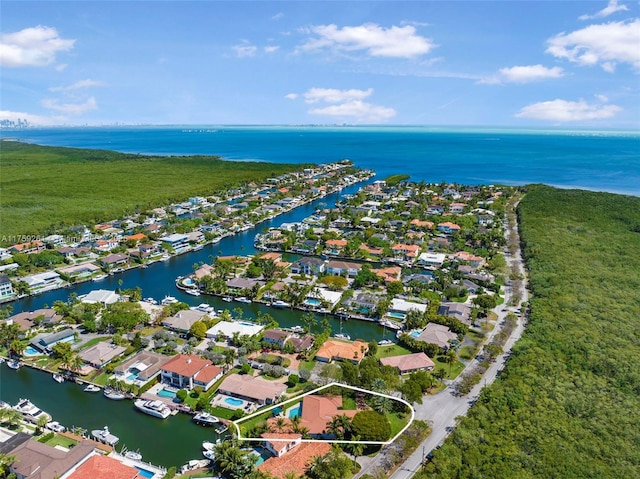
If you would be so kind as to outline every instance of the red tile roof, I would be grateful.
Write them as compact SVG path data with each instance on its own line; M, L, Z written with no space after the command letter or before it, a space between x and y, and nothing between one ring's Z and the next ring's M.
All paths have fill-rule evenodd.
M359 411L355 410L341 410L342 404L342 396L319 396L311 395L303 398L301 413L301 425L308 428L310 434L321 434L326 428L327 423L331 421L333 417L341 415L346 415L351 418Z
M195 355L187 355L179 354L175 356L162 367L163 370L181 375L182 376L191 377L206 366L213 364L209 361L201 358Z
M142 477L138 475L139 471L135 468L123 464L117 460L110 457L99 455L94 455L85 462L70 475L67 479L133 479Z
M281 439L277 441L269 441L270 445L273 450L278 452L287 447L287 445L301 438L301 434L289 433L264 433L260 436L267 440L272 439ZM290 439L290 441L284 441L283 439Z
M277 479L284 479L285 475L290 472L294 472L300 476L304 474L314 456L325 456L331 449L331 444L319 442L317 443L303 443L282 456L278 458L274 457L268 459L257 467L259 470L270 474Z
M354 341L353 343L333 340L327 340L321 347L317 353L316 356L330 360L336 358L353 361L360 361L364 355L361 348L364 348L364 353L368 352L368 344L360 341Z

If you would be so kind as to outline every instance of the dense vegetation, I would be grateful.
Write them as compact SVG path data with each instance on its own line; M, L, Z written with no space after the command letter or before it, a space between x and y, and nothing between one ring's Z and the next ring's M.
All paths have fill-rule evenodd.
M516 345L500 379L483 393L477 403L419 477L474 478L638 478L640 474L640 319L640 198L593 192L557 190L549 187L533 186L519 205L522 241L533 293L529 323L523 337Z
M39 146L16 142L2 141L0 145L0 162L2 166L0 181L0 236L47 234L62 225L91 224L124 216L129 213L184 200L191 196L207 195L252 181L259 182L267 178L278 176L302 167L301 165L243 162L241 169L237 162L223 161L216 157L199 156L179 157L174 156L166 157L126 154L110 151ZM1 242L7 244L12 240Z

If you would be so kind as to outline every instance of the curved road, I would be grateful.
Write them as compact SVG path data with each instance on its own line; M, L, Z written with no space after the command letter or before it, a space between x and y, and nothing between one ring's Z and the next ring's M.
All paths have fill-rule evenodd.
M455 386L462 374L455 380L449 383L445 389L436 395L423 397L423 404L415 406L416 418L425 421L431 425L432 432L390 477L392 479L408 479L418 472L427 454L440 445L456 426L456 418L465 415L471 406L477 399L482 388L492 383L503 368L512 347L521 336L525 326L524 310L518 317L517 325L503 347L503 351L490 366L485 373L481 381L465 396L456 396L455 391ZM496 326L487 339L487 343L501 329L503 321L508 313L519 309L520 305L510 308L504 308L513 295L509 280L505 289L505 303L493 309L498 316ZM515 267L522 277L527 278L519 247L513 257L506 251L505 256L511 271ZM381 467L384 449L376 457L364 464L361 470L355 477L370 473L377 467ZM520 281L520 302L528 301L528 293L526 287L526 280ZM509 229L507 224L506 233L507 249L511 235L518 233ZM465 371L477 364L475 359L467 365Z

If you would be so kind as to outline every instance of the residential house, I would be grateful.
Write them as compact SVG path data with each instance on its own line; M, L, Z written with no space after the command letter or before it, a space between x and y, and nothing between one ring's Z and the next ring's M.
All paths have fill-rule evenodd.
M414 262L416 259L420 251L420 247L417 245L411 245L403 244L397 243L399 244L395 244L391 247L392 253L395 259L407 262Z
M380 299L379 297L371 294L363 293L358 293L352 298L347 302L348 307L352 310L358 313L363 314L370 314L374 312Z
M35 240L31 242L22 243L13 245L8 247L7 250L11 253L20 253L29 254L36 253L40 252L44 250L46 246L41 240Z
M449 342L457 339L457 335L454 333L446 326L434 323L428 323L424 330L414 339L428 343L433 344L445 349L449 347Z
M379 259L382 257L383 253L383 249L381 248L377 248L371 247L365 244L361 244L359 247L360 250L366 252L369 257L373 259Z
M349 361L355 364L359 364L368 350L368 344L364 342L358 341L348 342L344 341L340 341L329 339L321 346L316 355L316 360L323 362L330 362L334 360L345 361Z
M90 276L96 273L101 271L101 268L97 265L93 263L83 263L60 268L57 269L58 273L66 275L73 278L85 278Z
M196 355L190 355L178 354L172 358L161 367L161 382L167 384L172 387L189 390L199 385L206 392L223 374L222 369L212 364L211 361L203 359Z
M413 228L418 229L433 229L434 225L434 223L429 221L423 221L416 218L410 221L410 224Z
M121 296L114 291L106 290L94 290L89 293L79 298L83 303L90 304L100 304L106 306L117 302L121 300Z
M100 342L84 350L79 353L80 358L87 364L97 369L99 369L103 367L114 359L120 356L126 349L125 347L116 345L112 343L104 341L105 342Z
M223 380L218 390L219 393L249 401L255 402L261 405L274 403L285 394L287 387L285 384L269 381L258 377L254 377L247 375L242 375L232 374Z
M427 371L431 370L435 367L435 363L423 352L389 357L380 359L381 364L385 366L389 366L397 368L401 374L407 374L418 371Z
M289 341L292 345L296 353L298 353L310 350L314 343L314 337L311 335L306 335L302 337L302 338L296 335L289 339Z
M313 257L302 257L297 261L292 264L291 268L291 272L295 274L301 274L317 276L325 272L325 263L322 259Z
M331 239L326 241L325 246L325 250L327 254L336 255L340 255L349 242L343 239Z
M100 259L100 263L104 266L108 268L113 268L126 265L129 259L129 257L125 254L117 253L119 254L111 254L104 257Z
M95 241L95 249L100 252L106 252L118 247L120 242L114 238L108 238L106 239L100 239Z
M144 241L147 237L147 236L141 233L137 233L137 234L130 235L125 237L126 242L127 241L133 241L137 243Z
M44 353L50 353L53 346L59 343L67 342L70 343L74 341L75 337L75 330L68 328L59 332L53 333L45 333L37 335L31 340L30 345L36 349Z
M399 266L390 266L385 268L373 269L372 272L377 276L383 280L386 283L392 282L400 280L402 272L402 268Z
M303 398L302 402L300 418L300 426L308 428L309 433L312 437L329 439L335 437L326 430L328 423L336 416L341 415L345 415L352 419L358 411L356 410L343 410L343 401L342 396L326 396L308 395Z
M463 213L465 207L469 206L468 205L464 203L460 203L454 202L449 205L449 212L455 214L459 214Z
M271 454L277 458L281 457L286 453L295 447L301 444L302 437L300 434L288 433L264 433L260 436L265 439L264 446ZM270 441L274 439L278 441Z
M428 306L425 304L409 301L399 298L393 298L389 307L389 312L394 313L397 315L406 315L409 311L414 310L419 311L423 313L427 310ZM394 317L398 317L393 315L392 315Z
M202 320L203 317L207 316L207 313L202 311L189 309L187 310L182 310L178 312L173 316L167 318L162 321L162 325L168 329L182 333L188 333L195 322Z
M53 271L46 272L35 274L21 278L25 282L26 282L29 288L33 292L39 290L47 289L60 286L63 282L59 274Z
M461 282L462 286L470 293L472 294L476 294L481 287L477 284L469 280L465 279L464 278Z
M279 346L280 348L284 347L285 343L293 336L293 333L286 331L278 329L271 330L267 330L263 336L262 341L269 344L273 344Z
M466 251L460 251L452 255L456 260L466 262L471 266L476 269L482 267L485 261L483 257L470 253Z
M327 274L338 276L346 276L351 278L355 277L362 266L361 264L357 263L341 261L329 261L326 266Z
M232 338L236 333L240 336L246 335L251 337L257 335L264 329L263 325L252 323L245 321L221 321L216 324L206 332L206 336L211 339L221 337Z
M189 237L184 234L178 234L174 233L174 234L167 235L159 238L162 243L164 248L168 247L178 254L183 252L187 250L190 246L189 241Z
M9 324L13 323L18 325L21 331L25 331L36 325L36 323L43 326L49 326L57 323L64 317L56 313L55 309L51 308L47 308L45 309L40 309L30 312L24 312L13 315L6 319L6 323Z
M253 289L256 285L260 287L264 286L265 282L251 279L241 278L232 278L228 280L227 279L226 284L229 289L231 293L240 293L246 289Z
M458 319L460 321L465 324L470 325L470 320L471 308L468 304L453 302L442 302L439 307L437 312L438 314Z
M417 261L417 265L433 268L437 268L441 267L446 259L446 254L442 253L425 252L420 254Z
M141 350L133 356L115 368L114 372L117 377L124 379L133 374L138 381L145 382L157 375L165 364L173 358L151 351Z
M444 206L440 205L429 205L426 211L427 215L442 215L445 211L445 210Z
M442 232L446 234L451 234L460 231L461 227L459 225L449 222L442 222L444 223L439 223L437 227L437 230Z
M115 458L110 456L105 456L101 454L93 454L85 461L78 466L68 475L58 476L64 479L139 479L144 476L140 470L130 465L126 465Z
M12 287L12 283L8 276L0 273L0 300L12 297L15 294Z

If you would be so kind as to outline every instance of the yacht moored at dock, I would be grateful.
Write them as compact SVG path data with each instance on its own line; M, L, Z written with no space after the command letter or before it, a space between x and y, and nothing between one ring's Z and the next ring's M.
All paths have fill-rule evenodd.
M27 421L34 423L36 423L43 417L47 418L47 422L50 422L52 419L51 415L46 412L41 410L27 399L20 399L18 403L12 408L22 414Z
M52 375L53 380L59 383L63 383L65 380L64 376L56 373Z
M97 385L90 384L84 388L84 392L98 392L100 391L100 387L96 386Z
M171 409L165 404L161 401L157 400L150 400L138 399L134 401L134 405L139 411L143 412L152 416L164 419L168 417L171 413Z
M213 425L220 423L220 421L218 418L207 412L200 412L193 417L193 421L204 426L208 426Z
M7 362L7 366L12 369L17 370L21 367L22 364L21 364L19 360L15 359Z
M126 398L126 394L124 392L109 388L105 388L103 394L106 398L114 400L122 400Z
M114 435L109 432L108 426L103 426L105 427L102 429L91 430L91 437L95 440L104 444L111 446L113 446L117 444L120 438Z

